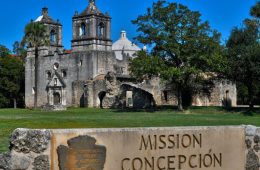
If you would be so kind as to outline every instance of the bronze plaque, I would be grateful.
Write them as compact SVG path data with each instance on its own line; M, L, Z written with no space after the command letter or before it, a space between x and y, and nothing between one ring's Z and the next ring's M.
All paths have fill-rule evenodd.
M68 140L68 147L63 145L60 145L57 150L58 153L59 167L60 170L103 170L104 168L105 161L106 157L106 148L103 146L96 145L96 139L89 136L78 136L78 137Z

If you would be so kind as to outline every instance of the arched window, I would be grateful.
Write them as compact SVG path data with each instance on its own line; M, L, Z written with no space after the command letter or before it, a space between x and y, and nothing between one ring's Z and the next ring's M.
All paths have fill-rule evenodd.
M56 78L54 78L54 86L57 86L58 84L58 79Z
M80 60L79 65L80 66L84 65L83 64L83 60Z
M47 71L47 76L46 74L47 78L47 79L51 79L52 75L50 71Z
M86 35L86 27L85 23L82 23L80 29L80 36L82 36Z
M65 78L67 77L67 71L66 70L62 70L62 77Z
M102 21L98 26L98 37L100 38L104 38L105 36L105 25Z
M54 44L56 41L56 34L54 30L52 30L50 34L50 39L52 44Z

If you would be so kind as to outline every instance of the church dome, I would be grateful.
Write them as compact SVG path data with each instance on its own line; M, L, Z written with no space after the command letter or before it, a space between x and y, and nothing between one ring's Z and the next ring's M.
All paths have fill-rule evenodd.
M126 33L126 31L121 31L121 35L120 39L115 42L112 47L113 50L121 50L119 51L123 50L136 51L140 51L141 49L127 38Z
M141 50L140 48L128 39L126 35L126 31L121 31L121 35L120 39L115 42L112 46L112 50L116 52L116 55L117 59L122 60L123 58L123 53L126 53L124 54L131 56L129 57L133 57L133 54L136 52Z

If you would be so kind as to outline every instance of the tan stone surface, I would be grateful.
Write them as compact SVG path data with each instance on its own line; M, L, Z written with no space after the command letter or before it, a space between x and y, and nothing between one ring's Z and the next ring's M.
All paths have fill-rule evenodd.
M106 148L106 154L104 170L148 170L152 169L157 170L176 170L180 169L185 170L197 169L204 170L245 170L245 133L243 127L177 127L175 128L149 128L127 129L85 129L63 130L52 130L52 139L51 170L59 170L57 148L61 145L68 146L67 141L78 136L87 136L96 139L96 145L103 146Z

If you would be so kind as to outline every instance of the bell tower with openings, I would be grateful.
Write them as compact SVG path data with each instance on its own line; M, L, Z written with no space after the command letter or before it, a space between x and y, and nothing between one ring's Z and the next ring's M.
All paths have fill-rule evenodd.
M62 26L59 20L56 21L51 18L48 14L48 9L49 8L45 7L43 8L42 9L42 15L38 17L35 21L36 22L40 22L47 26L49 37L50 35L50 46L55 47L63 47L62 44Z
M89 4L87 8L81 13L75 12L75 14L73 17L73 29L72 50L75 51L86 51L90 50L105 51L111 51L112 49L111 32L111 20L110 16L106 13L104 14L98 9L96 5L95 0L89 0Z

